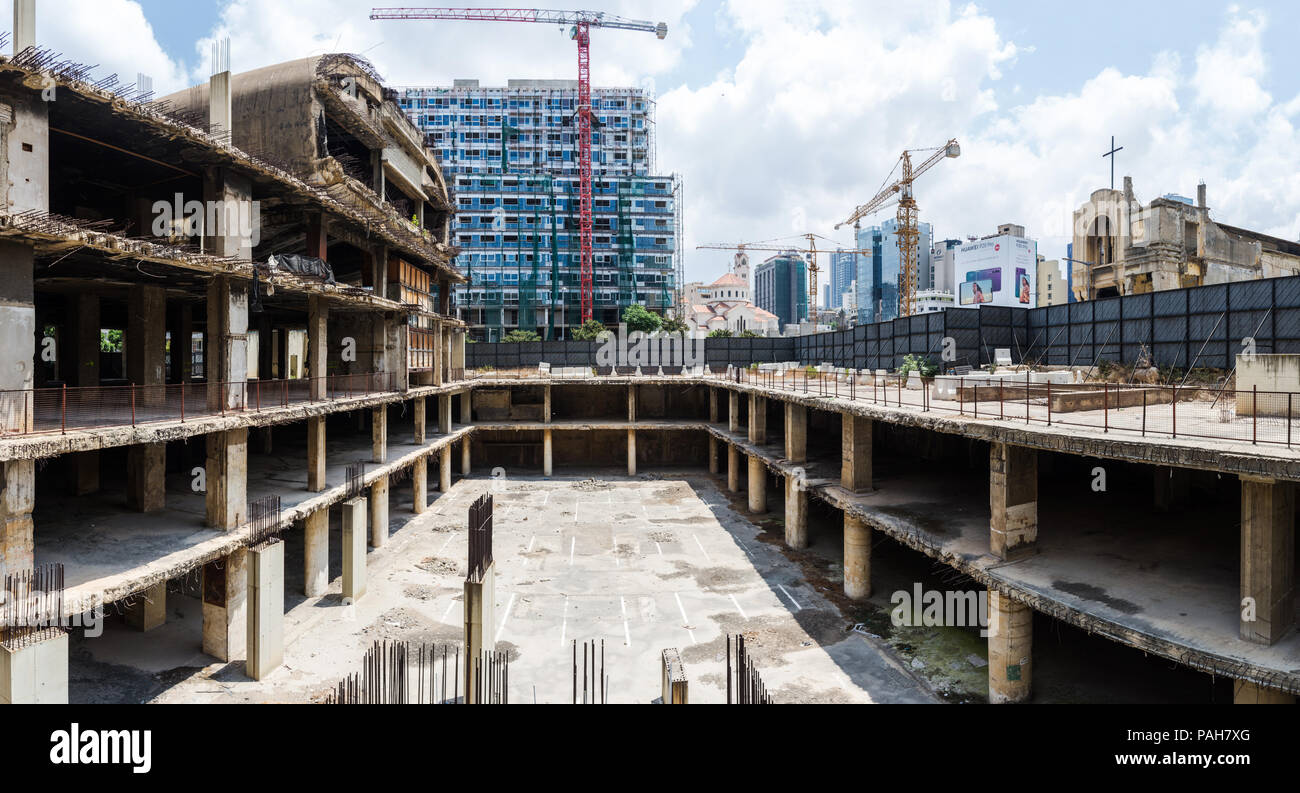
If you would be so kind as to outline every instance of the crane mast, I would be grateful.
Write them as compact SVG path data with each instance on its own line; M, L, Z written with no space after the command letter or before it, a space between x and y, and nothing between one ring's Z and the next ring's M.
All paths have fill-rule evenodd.
M484 8L375 8L370 15L371 20L436 20L521 22L572 25L572 37L578 45L578 106L576 110L579 132L579 194L581 323L593 319L593 274L592 149L591 140L592 118L590 74L590 27L601 27L654 33L660 41L667 36L667 24L628 19L600 12L534 9Z

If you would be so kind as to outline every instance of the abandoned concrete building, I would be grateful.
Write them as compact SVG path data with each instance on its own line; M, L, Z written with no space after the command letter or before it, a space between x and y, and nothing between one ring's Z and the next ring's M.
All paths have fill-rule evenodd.
M1079 300L1300 274L1300 241L1286 240L1212 221L1205 183L1198 186L1196 202L1171 194L1143 204L1135 197L1132 178L1125 176L1123 190L1099 189L1073 215L1073 291Z

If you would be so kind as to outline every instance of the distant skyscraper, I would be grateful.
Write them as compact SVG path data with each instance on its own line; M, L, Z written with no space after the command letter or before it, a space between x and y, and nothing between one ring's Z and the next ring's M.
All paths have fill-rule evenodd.
M856 233L857 248L874 251L871 255L859 254L857 267L858 323L881 322L899 317L899 286L901 266L901 253L898 247L897 221L891 218L878 226L864 227ZM918 273L918 291L931 289L933 281L931 274L931 249L932 227L927 223L920 223L919 228L917 275Z
M755 305L774 314L779 318L781 328L807 320L809 316L808 295L807 265L802 256L795 252L788 252L770 257L754 269Z

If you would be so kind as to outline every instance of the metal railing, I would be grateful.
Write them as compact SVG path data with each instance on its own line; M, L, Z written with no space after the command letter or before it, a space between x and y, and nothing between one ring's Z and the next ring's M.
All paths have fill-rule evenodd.
M905 376L811 371L806 369L774 370L734 369L723 377L728 381L771 389L928 412L941 411L974 418L1082 428L1105 434L1119 433L1141 437L1193 438L1291 447L1299 438L1300 400L1294 392L1230 388L1225 385L1193 384L1171 385L1036 382L1028 372L1000 378L984 373L947 377L943 398L932 379L923 380L920 388L908 388Z
M397 373L392 372L332 375L316 378L186 383L182 384L69 387L0 391L0 436L66 433L70 431L130 426L169 421L184 421L223 415L279 409L299 404L350 399L398 391Z

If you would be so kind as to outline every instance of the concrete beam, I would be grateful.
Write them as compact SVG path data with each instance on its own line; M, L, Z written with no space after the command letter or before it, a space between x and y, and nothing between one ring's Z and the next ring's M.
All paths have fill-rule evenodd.
M324 595L328 588L329 580L328 570L329 554L328 548L329 540L329 508L323 508L308 514L304 520L304 595L308 597L318 597Z
M866 492L872 489L873 474L872 463L873 429L872 419L845 413L841 416L841 487L852 492Z
M1268 688L1242 680L1234 680L1234 704L1296 704L1297 699L1295 695L1289 694L1276 689Z
M421 514L427 509L428 465L428 455L421 455L414 463L412 467L413 509L415 514Z
M766 495L766 468L762 460L757 455L749 455L748 460L748 509L753 514L762 514L767 512Z
M1295 626L1295 496L1293 483L1275 480L1242 476L1240 576L1242 601L1240 635L1244 641L1271 646Z
M785 456L788 461L798 463L807 461L807 408L793 403L785 403L784 437L785 441Z
M846 512L844 516L844 551L844 587L846 596L855 600L865 600L871 596L871 529L865 522Z
M389 476L382 476L374 481L370 486L368 500L369 505L370 543L372 547L379 548L385 545L389 536Z
M344 603L354 602L362 597L366 592L367 502L366 497L357 497L342 503L342 596Z
M387 423L388 412L386 404L372 409L371 433L372 437L372 455L371 462L376 463L385 463L387 459Z
M162 511L165 507L166 448L164 444L143 444L129 447L127 458L127 504L130 509L146 513Z
M1034 449L995 442L990 445L990 552L1003 560L1023 557L1035 552L1038 524L1037 495L1037 453Z
M247 605L247 550L240 548L224 558L204 565L202 575L203 608L202 651L220 661L230 662L244 655L247 641L246 611Z
M246 675L254 680L262 680L283 664L284 567L284 543L278 540L248 550L247 639Z
M147 632L163 625L166 621L167 591L165 579L135 595L127 605L125 611L125 620L128 626L142 632Z
M808 528L807 524L808 508L808 493L803 487L802 476L794 474L785 474L785 537L787 545L794 549L803 549L808 547Z
M324 416L307 418L307 489L311 492L323 492L326 488L326 421Z
M988 650L989 702L994 704L1027 702L1031 696L1032 610L1026 605L1012 600L993 589L988 589Z
M247 517L247 441L248 429L244 427L240 429L211 433L207 437L206 486L206 509L208 526L231 531L243 524Z
M751 394L748 427L748 436L750 443L757 445L767 444L766 410L766 398L755 394Z

